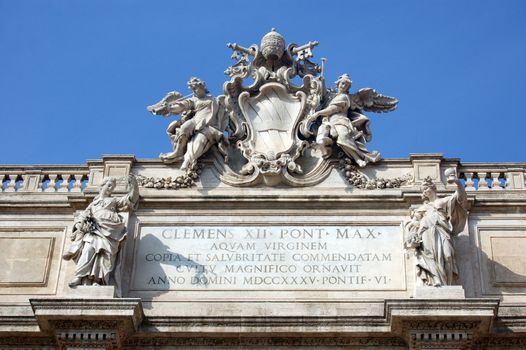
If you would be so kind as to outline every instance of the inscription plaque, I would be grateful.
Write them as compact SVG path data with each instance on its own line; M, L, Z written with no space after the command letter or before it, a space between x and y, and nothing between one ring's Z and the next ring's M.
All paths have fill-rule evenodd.
M136 246L134 272L132 285L134 290L350 290L405 290L404 254L402 246L402 236L399 226L215 226L143 226L140 230L140 238Z

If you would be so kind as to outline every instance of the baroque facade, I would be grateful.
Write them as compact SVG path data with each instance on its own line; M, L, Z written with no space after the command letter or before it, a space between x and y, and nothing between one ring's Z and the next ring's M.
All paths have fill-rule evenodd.
M311 61L317 42L289 46L275 30L264 36L260 45L229 44L236 62L224 72L229 76L222 96L211 96L203 79L189 79L190 96L174 91L147 109L152 113L168 117L179 115L166 129L172 149L156 159L137 159L132 155L110 155L83 165L0 165L0 295L0 349L53 349L102 348L117 349L267 347L274 346L391 349L522 349L526 347L526 163L465 163L436 154L413 154L407 159L382 159L379 152L367 148L373 132L366 112L389 112L396 108L398 101L369 88L351 92L352 81L346 73L327 88L322 65Z

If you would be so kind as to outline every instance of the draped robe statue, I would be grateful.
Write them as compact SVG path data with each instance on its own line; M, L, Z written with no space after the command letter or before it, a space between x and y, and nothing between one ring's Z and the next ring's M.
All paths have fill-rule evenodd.
M455 258L455 252L452 239L463 230L467 219L467 197L463 186L456 176L454 169L448 169L445 173L449 183L455 183L457 187L455 193L442 199L437 197L435 185L429 177L424 180L423 191L424 204L412 212L412 219L403 223L402 228L405 232L407 239L405 244L407 248L414 250L415 254L416 272L418 284L432 286L453 285L458 277L458 270Z
M116 178L110 177L103 179L101 186L100 193L86 209L76 217L73 229L72 242L62 257L66 260L74 260L76 263L75 276L69 284L71 288L80 285L115 285L120 288L120 253L127 235L126 228L126 222L118 212L133 211L137 206L139 195L137 182L131 174L128 178L129 191L124 197L110 197L116 186Z

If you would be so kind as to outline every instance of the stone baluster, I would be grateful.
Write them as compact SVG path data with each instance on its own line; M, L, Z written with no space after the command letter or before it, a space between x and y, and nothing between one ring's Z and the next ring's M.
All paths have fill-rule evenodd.
M46 175L42 175L41 177L41 181L40 186L42 192L45 192L46 190L46 184L45 186L46 179Z
M464 175L466 180L466 184L465 190L467 191L471 191L476 190L474 186L473 177L473 172L464 172Z
M10 179L8 186L5 188L5 192L15 192L16 190L16 183L18 176L14 174L10 174L9 176L8 174L9 181Z
M500 178L500 172L493 172L491 173L492 177L492 190L501 190L503 189L501 185Z
M59 175L50 175L52 174L48 175L49 179L49 182L47 187L45 190L45 192L55 192L56 190L56 183L59 177Z
M506 173L504 172L500 174L499 179L501 179L501 185L502 189L507 189L509 185L509 178L508 178Z
M478 173L479 182L478 183L478 190L487 190L489 189L488 184L486 179L488 175L489 174L485 171L482 171Z
M7 179L7 175L0 175L0 192L3 192L4 190L4 184Z
M57 191L58 192L68 192L69 190L69 177L66 173L65 175L61 175L60 177L62 180L62 181Z
M81 174L75 174L73 175L74 179L74 183L71 189L71 192L82 192L82 181L83 175Z

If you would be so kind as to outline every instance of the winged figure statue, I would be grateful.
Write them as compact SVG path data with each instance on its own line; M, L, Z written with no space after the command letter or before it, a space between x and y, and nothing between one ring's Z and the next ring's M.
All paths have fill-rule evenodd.
M367 143L373 138L370 129L370 120L364 115L362 111L383 112L388 112L396 109L398 102L395 98L382 95L370 88L360 89L357 93L349 94L349 90L352 84L350 77L344 73L336 82L337 92L330 94L326 107L308 116L308 126L322 116L322 121L318 128L316 139L316 144L321 150L325 158L331 157L334 140L339 148L355 161L358 166L363 167L368 163L373 163L380 160L380 154L376 151L367 150Z
M226 148L228 141L224 133L228 124L228 116L223 96L215 97L209 95L204 81L198 78L192 77L188 83L188 87L193 91L192 95L184 96L178 92L170 92L158 103L148 107L148 111L156 115L168 116L180 114L181 118L169 124L167 132L173 147L173 151L169 153L161 153L160 158L166 163L171 163L183 160L181 169L186 170L193 168L198 158L202 156L212 145L216 144L220 152L226 157Z

